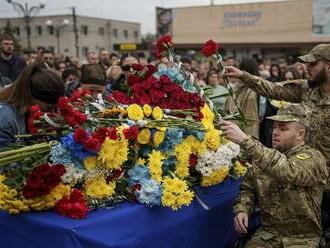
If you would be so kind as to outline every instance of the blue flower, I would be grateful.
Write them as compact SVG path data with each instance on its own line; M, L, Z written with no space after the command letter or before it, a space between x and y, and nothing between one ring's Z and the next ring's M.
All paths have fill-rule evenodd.
M176 145L182 142L184 131L184 129L180 128L167 128L164 141L160 144L159 149L160 151L167 152L172 151Z
M177 161L175 156L170 156L165 160L164 160L162 169L164 174L168 173L169 170L174 171Z
M91 152L85 150L81 144L76 143L73 137L73 134L71 133L61 139L63 146L71 151L72 156L81 160L83 160L91 156L95 156L95 153Z
M53 163L58 163L66 165L69 164L73 164L77 167L82 169L83 167L82 161L73 157L71 152L70 150L65 148L60 142L52 147L50 154L51 154L51 158L50 158Z
M128 174L129 178L128 179L128 183L131 185L142 182L142 181L150 179L150 175L148 167L143 166L139 165L134 165L129 171L128 169Z
M137 198L138 201L150 207L159 206L161 206L162 188L160 184L155 181L151 179L152 180L145 180L141 183L141 187L140 191L136 191L135 194Z
M198 139L199 141L203 141L205 136L205 132L203 132L195 130L190 129L186 129L185 132L185 134L183 135L187 136L192 135Z

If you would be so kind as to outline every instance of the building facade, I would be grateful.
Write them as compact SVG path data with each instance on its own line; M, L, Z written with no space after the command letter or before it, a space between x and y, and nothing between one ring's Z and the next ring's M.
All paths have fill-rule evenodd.
M106 49L112 52L115 44L132 43L141 43L141 27L140 23L136 23L116 20L112 20L83 16L76 16L78 36L78 53L79 57L83 57L89 52L93 51L98 52L102 49ZM54 16L40 16L32 18L30 25L30 33L31 45L34 49L39 46L43 46L54 52L56 54L61 54L65 56L76 56L75 36L72 15L58 15ZM4 28L7 24L8 21L15 31L15 36L23 48L27 46L27 35L25 25L22 18L2 18L0 21L0 28ZM58 29L63 23L65 19L69 24Z
M182 51L189 52L189 50L201 50L202 45L207 39L212 39L218 42L223 50L224 56L247 57L253 56L256 57L266 56L276 58L284 55L289 56L295 56L305 52L318 43L330 43L330 34L325 35L318 32L319 28L315 23L316 17L312 15L318 12L313 10L315 2L319 2L324 0L288 0L284 1L242 4L235 4L208 6L173 8L173 20L171 28L174 42L177 48ZM330 5L328 15L324 14L330 18ZM326 24L326 19L322 21ZM326 29L325 25L322 30Z

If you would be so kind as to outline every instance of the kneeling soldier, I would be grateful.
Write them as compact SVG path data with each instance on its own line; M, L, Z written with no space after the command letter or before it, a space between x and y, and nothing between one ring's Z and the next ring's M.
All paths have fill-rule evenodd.
M320 208L323 189L327 181L328 174L325 157L317 150L305 145L308 123L308 111L303 105L291 104L279 110L277 115L268 118L274 120L273 143L273 149L267 148L257 141L246 135L236 124L226 121L222 121L222 130L228 139L240 145L244 155L251 160L253 166L249 170L242 183L240 193L234 204L234 211L236 215L234 221L235 229L242 234L247 232L249 216L254 210L256 199L260 204L261 225L251 239L247 242L245 247L254 248L310 248L317 247L321 234Z

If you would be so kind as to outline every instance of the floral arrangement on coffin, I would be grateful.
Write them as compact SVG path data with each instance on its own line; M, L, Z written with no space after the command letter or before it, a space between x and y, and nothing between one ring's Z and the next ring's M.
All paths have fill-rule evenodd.
M223 182L229 174L235 177L243 176L247 167L238 160L239 146L225 139L214 124L219 116L208 106L209 101L200 88L196 87L189 73L185 71L175 62L173 67L157 71L151 64L146 67L135 65L136 74L128 78L129 89L125 92L116 91L105 100L97 94L81 89L74 92L71 98L60 98L57 113L42 113L38 105L32 108L28 126L32 134L39 134L57 133L59 139L43 146L42 150L43 160L37 159L40 154L39 146L25 147L23 153L18 150L13 151L15 159L9 159L6 153L0 153L0 165L7 165L0 175L0 207L12 213L35 210L47 210L52 208L59 213L74 218L84 218L88 210L101 206L107 206L123 200L134 200L149 206L158 206L169 207L175 210L190 204L194 197L193 185L210 186ZM38 157L28 163L23 159L27 150L32 157ZM10 183L13 173L22 174L18 181ZM173 48L159 41L158 46Z

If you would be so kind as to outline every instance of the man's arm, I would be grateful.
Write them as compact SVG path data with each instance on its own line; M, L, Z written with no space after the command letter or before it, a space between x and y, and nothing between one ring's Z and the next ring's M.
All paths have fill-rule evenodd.
M245 156L252 158L254 164L267 173L274 177L279 179L284 182L300 186L313 186L321 184L326 184L328 173L325 160L321 153L314 150L309 150L305 152L300 156L299 154L288 158L282 153L274 149L271 149L264 146L259 142L250 137L241 143L241 147Z
M239 195L235 200L233 207L234 213L236 215L241 212L248 214L249 216L254 212L255 202L255 193L253 183L253 177L251 171L248 171L243 180L240 187L240 191Z
M302 101L303 91L307 89L306 80L297 80L281 82L273 83L266 80L260 77L254 76L245 71L241 71L235 67L228 66L226 69L227 73L224 75L230 77L238 78L242 81L249 87L259 94L271 99L288 101L289 102L294 102L298 103Z

